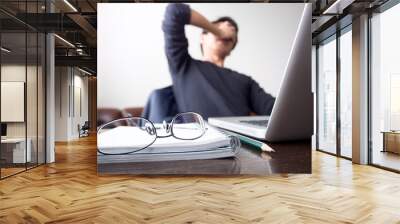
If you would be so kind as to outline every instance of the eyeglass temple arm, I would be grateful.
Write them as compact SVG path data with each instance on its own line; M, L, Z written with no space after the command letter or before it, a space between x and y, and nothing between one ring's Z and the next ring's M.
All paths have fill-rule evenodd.
M172 132L171 134L163 136L161 136L157 135L157 138L164 138L171 137L172 136Z

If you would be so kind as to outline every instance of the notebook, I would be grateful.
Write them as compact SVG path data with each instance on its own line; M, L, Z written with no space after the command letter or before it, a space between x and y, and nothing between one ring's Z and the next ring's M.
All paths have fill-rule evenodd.
M147 148L139 151L124 155L104 155L98 152L98 162L102 163L125 162L165 161L174 160L212 159L218 158L233 157L237 154L240 147L240 142L238 138L227 134L211 126L207 126L207 130L202 137L194 140L181 140L173 137L161 138L157 138L153 144ZM122 126L98 134L97 145L101 151L110 150L114 153L126 152L128 150L126 146L129 145L129 148L140 148L146 145L149 141L142 136L135 138L135 136L140 136L141 131L136 127ZM158 136L166 133L159 133L164 129L157 129ZM160 124L156 124L155 127L160 127Z

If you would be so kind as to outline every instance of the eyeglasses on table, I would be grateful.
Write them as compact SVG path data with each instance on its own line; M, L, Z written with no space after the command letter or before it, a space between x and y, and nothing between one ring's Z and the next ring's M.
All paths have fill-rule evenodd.
M110 147L98 147L98 152L105 155L121 155L134 153L140 151L149 147L159 138L173 137L182 140L194 140L203 136L207 130L205 122L200 114L193 112L186 112L184 113L180 113L173 117L170 123L165 121L161 124L156 125L151 121L145 118L139 117L130 117L113 120L100 126L97 133L98 135L97 141L99 146L110 145Z

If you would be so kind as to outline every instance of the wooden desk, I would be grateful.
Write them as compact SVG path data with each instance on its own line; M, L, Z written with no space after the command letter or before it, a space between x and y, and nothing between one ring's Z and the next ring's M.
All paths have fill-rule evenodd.
M1 141L2 149L1 154L2 159L6 161L3 163L16 164L25 164L25 162L30 162L31 160L31 145L32 143L30 138L24 139L26 138L8 138L4 139L1 139ZM26 140L28 144L27 143L26 152L25 149L25 140Z
M400 131L385 131L381 132L383 135L383 148L382 152L390 152L400 154Z
M217 159L205 160L176 161L158 162L126 163L110 164L98 164L98 175L115 174L125 174L146 175L163 174L168 175L172 174L177 175L261 175L267 175L281 173L311 173L311 140L300 141L276 144L267 144L277 152L271 153L264 153L243 144L241 151L236 158Z

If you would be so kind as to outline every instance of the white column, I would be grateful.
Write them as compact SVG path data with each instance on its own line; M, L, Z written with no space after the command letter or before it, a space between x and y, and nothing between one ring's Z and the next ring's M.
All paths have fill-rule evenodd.
M55 130L55 45L54 34L50 33L46 35L46 163L50 163L55 162L55 146L54 142ZM46 12L54 12L54 6L50 1L46 1Z
M352 75L353 73L352 82L352 93L353 97L352 102L352 159L354 163L361 164L368 164L368 16L365 14L353 20L352 27Z
M54 143L55 129L55 49L54 34L47 34L46 39L46 59L47 63L46 72L46 114L46 156L46 163L51 163L55 161L55 147Z

